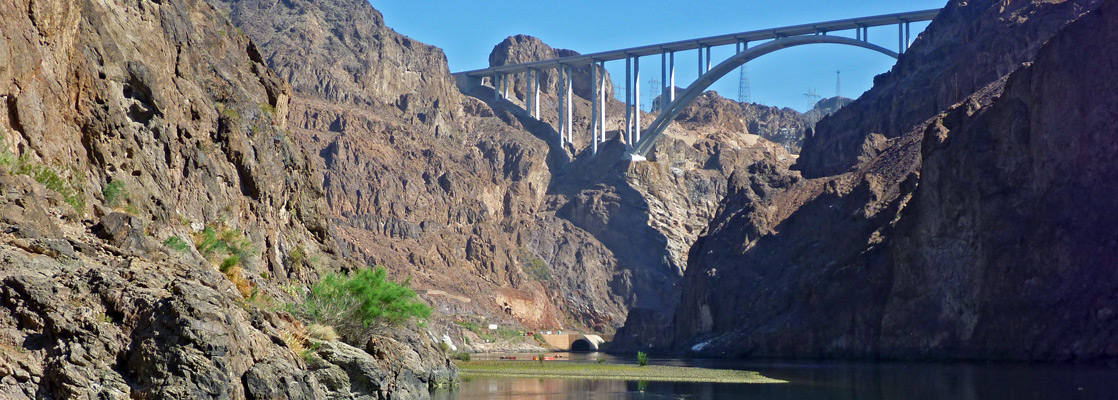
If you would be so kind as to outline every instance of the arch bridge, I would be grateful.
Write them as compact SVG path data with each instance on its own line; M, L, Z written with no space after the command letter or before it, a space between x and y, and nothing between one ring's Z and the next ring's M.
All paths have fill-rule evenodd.
M626 64L625 95L625 127L622 137L635 159L641 159L651 151L656 140L680 112L694 99L718 80L738 67L754 59L779 50L803 45L827 43L860 47L896 58L905 51L911 42L910 23L932 20L940 9L871 16L729 34L516 64L512 64L461 72L453 74L460 89L466 92L483 85L484 78L489 78L497 100L507 100L511 75L526 74L529 87L525 101L527 111L532 118L540 119L541 70L559 70L558 138L562 146L573 140L573 68L590 66L593 91L592 116L588 131L593 135L593 153L597 152L598 144L605 140L605 63L624 59ZM642 132L640 105L640 57L660 55L663 89L660 97L669 101L650 125ZM677 95L675 80L675 53L690 50L698 51L698 78ZM896 52L868 41L869 27L898 26L898 46ZM712 67L711 48L735 45L735 54ZM854 38L831 34L854 30Z

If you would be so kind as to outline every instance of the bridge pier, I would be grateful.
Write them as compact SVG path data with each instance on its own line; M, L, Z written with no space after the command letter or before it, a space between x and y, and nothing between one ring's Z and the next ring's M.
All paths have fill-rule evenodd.
M565 131L567 123L566 116L567 114L565 108L567 104L565 98L566 91L565 89L566 79L564 76L565 72L565 68L563 65L559 65L558 69L559 77L559 84L557 88L558 112L558 125L559 143L561 146L565 146Z
M633 143L639 142L641 133L640 134L641 126L640 121L641 117L640 98L640 73L639 56L633 56L634 64L634 112L635 116L634 121L634 135L635 139Z
M905 43L904 26L903 22L898 25L898 33L899 47L898 54L903 54L906 48Z
M566 118L567 124L567 142L573 146L573 128L574 124L573 117L573 67L569 66L565 66L566 72L565 98L566 104L566 110L567 114Z
M598 95L600 112L598 116L600 129L600 139L597 141L604 143L605 141L605 131L606 127L605 123L606 107L606 76L605 61L601 61L599 65L600 69L599 84L599 91Z
M596 63L592 63L590 66L591 70L591 76L592 86L591 99L592 115L591 120L592 146L592 154L596 155L598 146L598 132L599 128L598 121L599 108L597 100L599 88L598 69Z
M675 52L673 51L669 53L670 84L669 95L669 102L675 101ZM662 108L667 104L663 104Z
M626 146L631 148L632 144L632 108L631 110L632 98L631 84L632 82L632 57L627 55L626 58L625 103L625 122Z

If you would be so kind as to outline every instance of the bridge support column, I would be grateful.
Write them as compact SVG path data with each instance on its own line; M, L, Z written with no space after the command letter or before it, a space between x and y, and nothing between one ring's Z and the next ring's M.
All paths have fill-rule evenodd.
M659 95L660 101L660 105L659 109L662 110L666 107L667 94L669 83L668 79L667 62L667 53L662 51L661 56L661 92Z
M675 101L675 51L669 53L670 82L669 95L669 103ZM666 104L662 107L662 108L666 107Z
M566 91L564 86L566 82L564 75L565 73L565 69L563 65L559 65L557 69L559 76L559 82L557 90L558 108L558 126L559 142L561 146L565 145L565 131L567 123L566 118L566 113L565 109L566 103L565 97Z
M910 32L911 34L910 25L911 23L906 21L904 24L905 28L905 35L906 49L911 46L911 37Z
M698 65L697 76L701 76L703 73L703 65L704 67L703 58L703 48L700 44L700 46L697 50L697 55Z
M711 64L711 46L707 45L709 46L705 46L705 63L703 71L704 74L710 70Z
M542 117L540 111L540 96L541 92L540 83L541 79L539 70L535 70L534 77L534 89L532 90L535 99L533 103L535 118L542 121Z
M625 103L625 124L626 144L630 149L632 146L632 93L631 89L632 81L632 58L627 55L626 58Z
M498 74L493 74L490 78L493 87L494 95L494 100L500 100L499 78Z
M899 47L898 54L903 54L906 48L905 44L904 29L904 23L899 23L898 26L898 39Z
M532 94L533 71L530 69L525 72L526 78L525 108L529 115L534 118L535 116L533 112L533 101L534 99Z
M596 155L598 146L599 123L598 125L599 106L597 100L598 96L598 92L600 88L598 76L599 75L596 63L592 63L590 64L592 83L591 101L592 113L591 121L592 145L592 154Z
M606 111L606 78L605 60L599 63L600 71L599 80L599 92L598 96L600 113L599 114L600 138L595 138L601 142L605 143L606 117L605 119Z
M503 74L502 77L502 97L507 100L508 99L509 75L507 74Z
M634 112L635 116L634 121L634 144L640 141L640 134L641 126L640 121L641 117L640 98L640 77L639 56L633 56L634 63Z
M573 120L573 76L573 67L569 66L566 66L566 92L565 99L566 97L567 127L567 140L572 146L574 145L573 132L574 121Z

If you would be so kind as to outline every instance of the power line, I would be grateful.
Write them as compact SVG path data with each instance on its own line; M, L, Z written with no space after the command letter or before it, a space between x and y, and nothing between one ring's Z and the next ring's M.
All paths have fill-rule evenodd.
M649 99L648 103L650 108L649 112L653 112L657 111L661 109L661 104L656 104L656 99L662 92L660 85L660 81L654 78L648 81L649 87L649 94L648 92Z
M836 86L835 97L841 97L841 71L836 71Z

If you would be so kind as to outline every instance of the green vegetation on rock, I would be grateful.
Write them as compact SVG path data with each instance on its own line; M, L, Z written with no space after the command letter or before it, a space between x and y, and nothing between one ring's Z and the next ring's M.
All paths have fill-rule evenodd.
M410 279L398 284L388 279L386 269L378 267L374 269L361 269L351 276L331 274L312 286L301 302L288 305L288 311L310 322L334 327L344 335L368 328L375 323L397 324L413 317L426 318L430 316L431 311L429 307L421 302L414 291L407 286Z

